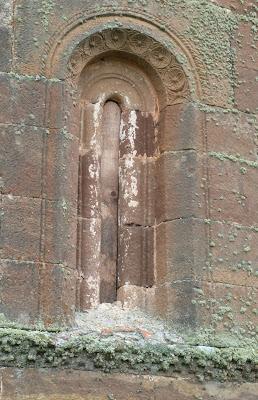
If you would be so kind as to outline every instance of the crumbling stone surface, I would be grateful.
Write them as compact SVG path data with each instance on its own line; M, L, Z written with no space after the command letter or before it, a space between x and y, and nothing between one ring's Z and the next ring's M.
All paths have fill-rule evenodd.
M0 339L0 398L8 400L154 399L201 400L257 400L258 276L258 216L257 212L258 134L258 0L58 0L0 0ZM112 102L121 119L120 129L111 130L107 113L103 124L103 111L107 100ZM112 249L113 268L110 274L106 267L103 255L110 255ZM109 181L119 179L120 188L107 189ZM110 209L117 224L109 224ZM118 301L113 304L104 303L114 299Z
M120 277L119 300L140 306L148 313L158 315L171 324L195 328L211 327L215 331L257 338L257 189L257 110L257 1L135 0L98 1L96 5L89 1L42 1L0 1L0 35L2 44L0 51L0 126L1 148L0 162L1 214L1 311L8 320L34 327L40 322L49 327L73 324L75 308L97 306L99 301L99 262L98 255L101 220L97 206L99 188L96 182L100 131L96 128L101 118L101 101L94 101L99 86L109 94L119 76L136 82L122 106L126 136L120 148L120 171L124 178L124 197L134 194L131 199L120 203L123 225L120 258L125 260ZM103 77L112 66L114 81L102 87ZM138 123L133 132L133 148L128 132L132 132L129 119L136 115ZM116 102L128 88L119 82ZM78 197L78 181L82 176L85 184ZM88 199L85 207L80 200L82 196ZM131 194L128 189L132 182L136 183ZM78 251L80 239L86 244ZM98 65L102 58L104 74ZM126 167L129 161L134 164L131 169Z
M49 370L39 371L31 369L22 370L18 369L5 368L1 370L2 392L4 399L9 400L79 400L83 399L88 400L94 399L103 400L139 400L169 400L173 399L182 400L202 399L207 400L240 400L244 398L250 400L255 400L257 397L257 384L253 383L237 384L221 384L212 382L206 383L199 383L189 378L181 379L162 377L127 375L129 374L108 374L92 372L91 373L78 371Z

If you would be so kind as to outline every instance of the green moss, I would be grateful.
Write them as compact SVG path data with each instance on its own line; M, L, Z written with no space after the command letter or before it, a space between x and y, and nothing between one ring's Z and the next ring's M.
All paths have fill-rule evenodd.
M40 81L53 83L57 83L61 82L61 80L57 78L49 78L49 79L44 76L40 75L23 75L12 72L7 73L3 72L0 72L0 75L5 75L9 77L18 81Z
M41 22L45 30L48 31L49 23L49 17L52 13L53 14L55 7L55 2L52 0L41 0L41 5L39 5L38 10L38 12L40 16Z
M250 345L238 346L221 347L209 346L206 344L211 341L211 336L208 341L206 335L197 339L198 335L194 335L195 343L189 336L184 345L170 345L166 343L158 344L140 340L136 341L128 338L104 337L97 334L91 334L73 337L66 339L57 334L35 331L27 331L15 329L0 329L0 366L30 367L61 367L87 369L97 368L107 372L112 371L130 371L139 373L146 372L154 374L159 372L171 374L181 371L214 379L226 380L243 379L251 381L255 379L255 370L258 360L257 349Z
M210 85L214 85L214 89L220 87L224 92L225 82L230 82L227 88L228 94L228 104L234 104L234 99L233 86L235 82L235 78L233 64L234 55L232 51L231 42L234 33L239 23L237 16L225 8L219 6L207 0L156 0L150 1L132 0L128 0L128 5L136 4L135 5L148 7L156 3L158 4L160 14L165 16L170 14L183 20L186 27L183 36L191 42L197 50L209 76L208 80L204 79L202 83L205 90L210 91Z
M258 168L258 162L252 161L253 160L248 160L243 158L239 155L234 155L222 152L209 152L209 156L212 157L219 159L221 161L223 161L228 160L232 162L237 163L243 164L253 168Z

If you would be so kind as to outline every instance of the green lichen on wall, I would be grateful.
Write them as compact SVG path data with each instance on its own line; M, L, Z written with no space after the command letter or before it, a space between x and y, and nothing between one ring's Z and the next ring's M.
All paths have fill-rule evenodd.
M215 81L222 88L227 80L230 84L227 88L229 97L229 103L233 104L233 88L235 81L233 62L234 55L231 46L231 41L234 33L238 25L238 17L227 9L221 7L207 0L156 0L152 1L144 0L128 0L128 5L146 6L146 8L152 4L158 4L160 8L160 14L166 16L168 13L183 20L186 27L182 35L193 44L197 50L209 76L208 82L203 82L203 85L211 85L216 89Z
M233 12L233 9L219 5L214 2L206 0L128 0L128 5L133 5L149 9L153 6L158 5L160 15L165 17L168 14L181 20L186 27L182 33L185 39L189 40L190 46L194 46L198 53L203 64L204 63L208 79L201 79L204 92L208 94L206 102L217 103L214 97L215 93L224 100L227 96L227 102L223 101L223 106L234 106L235 102L234 95L234 88L241 84L236 69L236 62L237 52L234 44L237 40L241 46L242 38L241 33L238 39L236 33L239 26L244 22L250 24L250 36L247 41L253 49L254 55L257 50L258 36L258 4L242 10L243 14ZM208 93L213 90L213 95ZM244 64L246 60L240 60Z
M251 345L237 343L237 347L221 347L222 340L219 340L220 347L206 345L207 338L201 337L198 342L195 334L195 342L190 338L183 344L154 343L142 340L134 340L124 337L103 336L94 333L85 335L66 338L57 334L44 332L13 329L0 329L0 365L14 367L46 367L51 368L56 367L73 368L87 370L99 369L106 372L117 371L126 371L138 373L167 374L179 373L193 374L200 379L233 380L242 380L255 381L257 372L258 355L257 348Z
M41 22L45 30L47 31L49 27L49 19L50 15L53 15L54 11L56 6L54 1L52 0L41 0L40 5L38 5L38 14L39 12Z
M244 158L239 155L235 155L222 152L209 152L209 156L212 157L216 158L221 161L229 160L235 163L239 163L254 168L258 168L258 162L250 160Z
M256 288L248 288L244 291L238 290L237 296L233 286L229 284L225 284L224 290L218 295L214 297L210 296L206 296L202 290L195 291L195 295L192 301L203 314L209 312L210 325L213 329L212 334L207 342L216 346L220 345L217 339L219 338L221 347L222 346L228 347L230 344L224 342L223 334L218 336L214 342L214 332L224 331L225 337L230 337L231 346L233 342L245 343L248 344L249 340L253 340L253 343L258 343L258 335L257 314L258 310L257 297L257 292ZM247 268L248 263L241 266L243 268ZM211 243L212 247L216 245L215 243ZM252 279L257 279L254 275Z

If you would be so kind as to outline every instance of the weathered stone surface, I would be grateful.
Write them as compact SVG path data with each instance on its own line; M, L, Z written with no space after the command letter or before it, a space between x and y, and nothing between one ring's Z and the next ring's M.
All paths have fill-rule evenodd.
M241 332L244 333L245 337L251 337L255 338L257 334L256 329L258 321L257 309L258 299L258 289L254 287L246 287L241 285L219 284L220 283L214 285L213 310L212 320L217 332L222 332L229 331L233 333ZM204 296L203 299L205 301Z
M44 137L46 133L44 129L36 127L21 125L8 125L0 124L0 131L1 150L0 159L1 181L1 189L2 193L10 194L18 196L27 196L40 197L42 190L42 162Z
M28 295L28 308L24 307L27 322L34 321L37 313L46 325L71 323L75 302L75 283L82 310L97 305L100 299L99 285L105 264L99 257L101 246L101 232L98 179L104 176L107 169L101 161L101 108L107 99L119 103L127 130L120 132L120 199L115 191L122 231L126 232L126 241L120 242L125 272L121 297L125 302L151 310L184 326L207 326L217 320L217 329L228 332L238 326L252 337L257 311L244 311L242 301L256 285L257 186L257 64L256 45L257 27L255 2L231 0L198 1L116 0L114 4L101 0L94 4L89 0L36 1L30 0L0 1L0 113L1 143L1 215L1 256L9 261L18 259L3 287L7 314L20 321L21 307L29 287L25 281L31 282L33 296ZM18 261L26 263L21 281L21 301L12 297L12 278L15 292L18 280L15 268ZM231 324L231 313L223 308L227 286L234 287L234 319L237 324ZM111 236L109 229L104 230L107 251L118 239ZM102 74L105 84L91 84L91 79ZM39 269L39 280L36 272L29 268L34 262ZM239 234L235 235L235 223L240 225ZM79 74L89 60L91 65ZM108 146L103 142L108 160ZM79 211L76 209L79 191ZM152 260L157 260L155 270Z
M118 287L126 285L134 285L144 287L151 287L154 283L154 230L153 228L137 226L126 226L120 228L119 235L118 260Z
M11 92L10 81L9 77L5 74L0 74L0 123L10 123L12 118L11 97Z
M55 129L60 129L64 128L66 122L65 118L64 91L64 84L60 80L56 82L49 82L47 87L46 102L46 118L45 123L48 128Z
M13 4L12 0L0 0L0 15L1 25L8 26L12 25L11 24L13 13L12 15Z
M11 53L11 37L10 30L4 26L3 25L2 27L0 23L0 37L1 42L0 55L0 71L3 72L9 72L11 65L12 58Z
M75 301L76 291L76 282L77 274L73 271L61 265L45 264L45 263L41 265L40 272L40 287L39 294L40 314L40 318L46 327L69 326L74 322Z
M129 157L131 158L121 159L119 167L120 171L120 202L119 206L120 220L122 225L129 224L134 224L146 226L154 224L155 214L155 199L156 193L159 193L159 189L156 189L156 173L155 175L156 165L155 160L146 158Z
M0 74L0 84L1 92L0 103L1 107L0 118L0 122L28 125L32 125L41 127L44 125L45 109L45 101L46 81L36 77L26 77L15 74L11 75L3 73L4 74Z
M212 323L212 311L209 300L214 298L214 290L211 283L199 280L195 281L190 279L189 279L175 281L174 283L161 285L156 287L155 300L153 307L157 314L163 316L168 322L173 324L178 327L183 327L187 330L196 329L203 327L210 328ZM201 298L199 301L198 297L201 292Z
M208 227L204 222L190 218L180 219L169 222L161 223L156 230L156 260L157 264L156 279L157 284L165 284L169 282L183 281L189 279L199 279L206 280L208 277L207 259L208 253Z
M0 54L0 72L9 72L11 68L12 60L12 15L13 17L12 9L13 7L12 0L8 1L4 0L0 0L0 39L1 43Z
M224 220L238 223L244 225L254 225L258 224L258 219L256 203L254 199L257 188L257 177L258 171L256 163L253 164L240 157L238 158L234 158L232 162L225 153L218 157L211 154L209 161L209 174L210 196L210 211L211 219L216 220Z
M256 49L257 43L257 39L255 26L253 23L241 22L239 26L235 33L233 45L236 51L236 68L248 68L258 70L258 62L257 47Z
M180 372L181 378L191 377L199 379L222 381L255 382L257 377L257 356L255 339L241 336L240 331L233 335L214 334L212 330L188 331L189 324L185 325L184 333L179 336L174 330L169 332L164 325L165 332L161 331L160 322L152 318L148 321L144 316L145 323L143 327L138 319L141 314L135 310L138 316L133 317L139 322L133 328L130 324L114 327L102 326L101 332L96 328L99 324L99 315L95 314L98 320L97 324L92 321L91 326L83 327L80 322L79 328L62 331L52 331L16 329L9 325L9 329L0 327L1 367L36 368L58 368L88 371L97 370L107 372L122 372L146 374L150 373L154 376L164 375L178 378ZM196 317L201 317L207 311L212 318L215 306L209 307L211 303L205 302L205 297L210 289L204 285L197 285L193 288L196 293L192 317L192 327L197 322ZM218 308L217 321L220 314L228 312L228 307L223 306ZM157 327L158 331L154 334L150 321ZM175 294L180 295L180 290L178 286ZM182 304L186 300L177 298ZM129 320L133 318L132 314L128 314ZM181 284L181 295L183 288Z
M84 218L96 218L100 216L100 188L99 173L100 161L93 150L89 150L80 156L80 167L79 171L80 187L79 194L79 205L80 215Z
M79 150L78 140L64 128L58 130L54 129L50 129L46 138L45 146L44 185L44 191L45 197L49 200L53 200L63 202L68 202L75 208L77 207L78 187L78 172Z
M232 11L244 14L251 11L255 12L256 2L256 0L246 0L242 1L236 0L210 0L212 1L223 7L226 7L231 9Z
M255 113L257 113L258 109L258 89L257 70L248 68L239 67L237 71L237 77L238 81L237 86L235 89L235 97L237 108L240 110Z
M244 398L250 400L256 400L258 387L256 383L231 384L210 382L204 383L197 382L188 378L183 379L160 377L155 377L148 375L142 377L133 375L121 374L105 374L93 372L52 370L14 369L10 369L6 368L1 370L3 394L5 400L82 400L80 399L90 400L94 399L103 400L110 398L125 400L191 400L194 398L202 398L206 400L213 400L214 398L220 400L241 400Z
M45 108L46 82L40 79L15 76L10 82L11 92L11 96L9 99L12 108L10 116L13 123L21 123L31 125L40 126L44 126Z
M133 153L134 155L141 156L145 156L149 157L154 156L156 146L155 141L155 127L153 117L150 113L137 111L135 113L135 131L130 132L130 127L131 111L127 112L123 112L122 119L123 117L123 127L120 135L125 135L125 138L122 137L120 141L119 152L120 158L127 154ZM128 128L129 132L126 132ZM125 134L123 131L125 129Z
M71 205L64 200L58 201L46 201L44 215L45 213L44 234L44 253L46 262L54 264L61 264L70 268L76 268L76 255L77 233L77 212Z
M152 0L143 5L141 1L134 0L130 3L126 0L116 0L115 6L108 4L103 0L98 1L97 7L89 0L83 3L83 9L80 0L75 0L72 4L66 0L59 1L58 6L53 2L47 5L43 4L39 6L31 0L27 0L16 5L15 10L16 25L14 30L15 36L15 68L17 72L27 74L44 74L44 65L47 61L50 48L57 45L63 58L72 52L73 45L77 40L70 42L66 36L66 32L70 33L69 24L71 20L76 20L81 24L85 17L92 12L96 14L107 9L110 13L115 13L118 17L129 10L134 13L136 5L139 13L157 15L161 26L167 24L176 32L179 38L183 37L183 43L179 47L183 48L186 43L191 55L198 66L198 71L202 78L202 82L205 87L205 97L209 99L211 104L224 105L229 103L230 97L227 92L230 88L230 81L229 72L231 67L229 59L232 18L231 13L226 13L224 8L216 6L209 1L200 4L196 2L190 4L186 1L178 2L159 2ZM84 35L88 28L83 26L77 30ZM58 62L57 57L51 59L52 67ZM208 45L200 38L209 37ZM220 73L216 74L219 68ZM63 70L57 73L62 74Z
M158 223L179 218L192 217L201 217L205 215L203 190L202 187L204 175L204 170L202 170L202 159L198 157L195 151L190 150L174 153L164 153L157 161L156 174L157 180L156 199L156 217Z
M47 128L54 129L63 129L69 132L73 136L78 138L80 134L81 115L82 109L79 104L80 99L75 89L61 80L57 79L50 79L45 81L47 85L46 100L46 111L45 124Z
M184 104L178 104L173 106L169 106L162 110L160 118L160 125L158 137L158 144L161 152L168 151L186 150L190 149L198 150L202 150L204 137L203 115L196 105L189 103Z
M40 256L41 219L41 200L39 199L14 197L10 195L2 196L1 209L2 207L1 220L1 257L7 259L33 261L38 261Z
M101 218L82 218L77 222L79 223L78 232L77 264L77 268L79 276L79 280L78 284L79 288L78 295L78 301L80 305L80 309L83 311L98 305L100 300L99 284L100 280L101 267L105 267L101 264L100 255L101 227Z
M124 285L118 289L117 294L117 298L119 302L121 302L126 309L136 310L139 309L144 310L149 313L155 313L154 299L155 299L155 288L147 288L139 286L131 285Z
M238 225L213 222L209 224L210 234L210 264L213 281L222 283L235 285L258 286L258 271L257 267L258 257L258 253L256 243L258 234L255 228L245 228Z
M39 290L40 284L39 265L32 262L22 262L6 260L0 260L0 279L1 283L0 306L0 313L8 320L10 320L22 325L30 325L36 323L39 318Z
M207 112L206 117L207 146L209 152L217 152L219 157L219 153L226 153L235 156L240 154L242 158L253 161L257 161L257 135L256 120L254 116L243 113L235 113L211 110L211 112Z

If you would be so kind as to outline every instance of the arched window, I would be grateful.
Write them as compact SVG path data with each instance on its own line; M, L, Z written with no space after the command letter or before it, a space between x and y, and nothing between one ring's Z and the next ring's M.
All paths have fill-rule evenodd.
M49 55L45 70L47 76L57 76L61 79L56 86L64 88L63 92L49 91L50 99L60 97L60 105L64 105L65 129L62 133L63 145L52 141L56 137L49 134L49 151L46 161L46 171L52 171L53 162L59 154L55 164L58 170L52 185L61 200L61 205L54 214L46 209L46 217L43 222L46 261L63 265L68 277L52 286L60 295L59 308L53 318L72 322L76 297L76 310L86 310L103 302L120 301L129 308L138 307L179 324L194 325L198 319L194 288L203 279L204 273L198 261L207 259L208 243L207 225L202 221L208 217L205 206L207 189L205 185L207 175L202 156L204 143L202 116L194 101L195 96L199 94L199 82L191 56L188 51L175 35L161 31L152 24L142 27L141 21L131 20L124 16L118 16L119 24L111 25L108 16L90 19L70 30L63 41L58 40ZM51 108L49 118L55 122L56 111ZM176 48L176 53L181 55L180 64L170 48ZM54 231L51 222L55 218L59 225Z
M78 308L83 310L96 306L100 303L120 300L128 305L146 307L147 303L152 301L159 278L157 263L157 241L161 233L158 226L169 218L165 209L166 186L162 185L164 158L160 148L165 133L160 131L167 129L160 125L160 117L169 103L181 102L188 94L188 85L184 72L170 52L153 39L144 34L128 30L110 29L93 35L80 44L70 62L71 71L76 77L81 99L81 127L79 173L77 265L80 281L78 286L77 303ZM83 69L77 61L84 57Z

